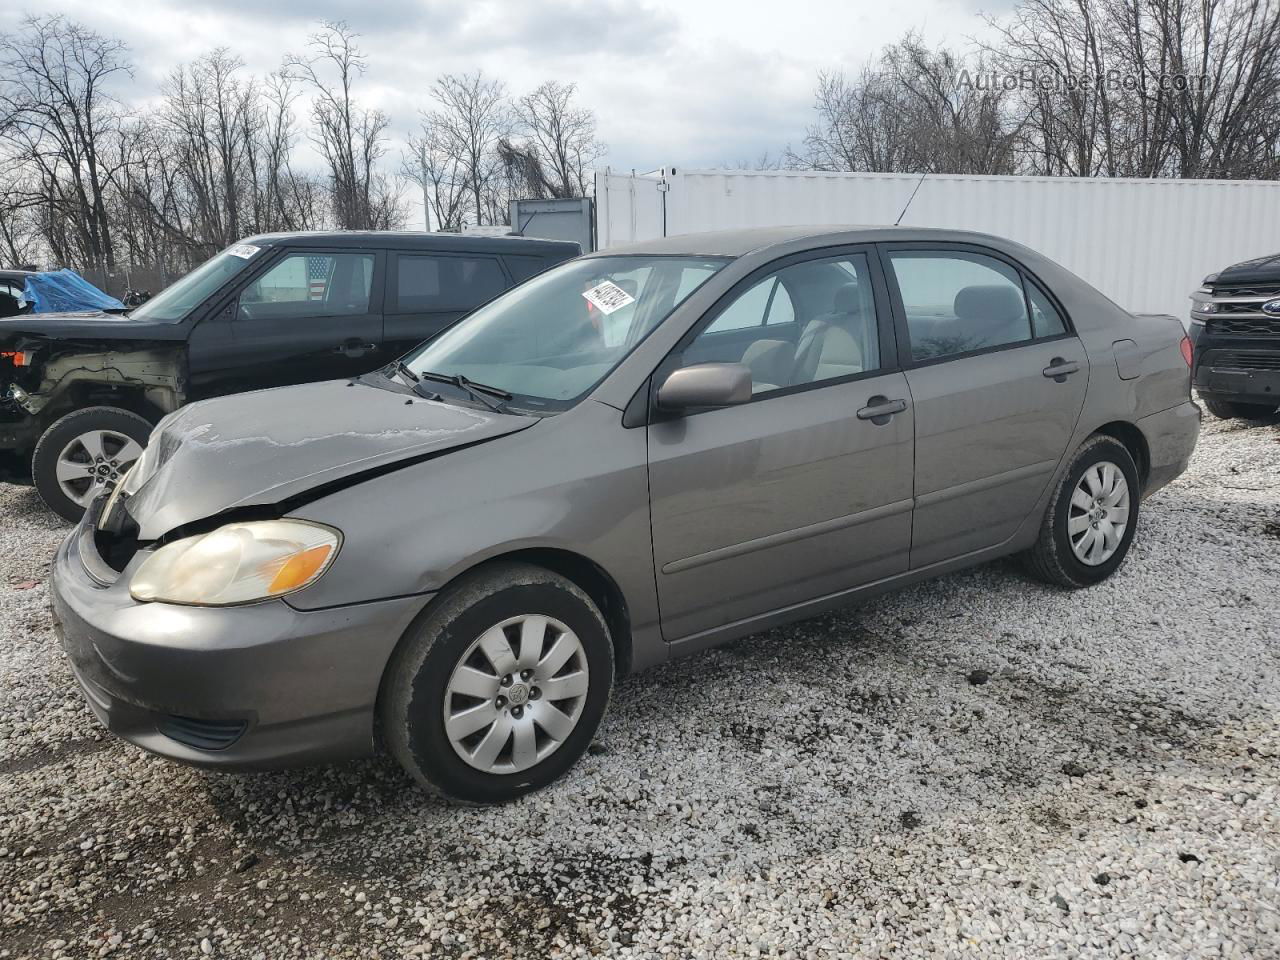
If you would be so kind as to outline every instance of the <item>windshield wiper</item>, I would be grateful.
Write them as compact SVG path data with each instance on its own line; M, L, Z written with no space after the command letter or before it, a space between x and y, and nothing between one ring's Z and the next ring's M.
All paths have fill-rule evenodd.
M397 370L405 379L411 383L418 383L420 378L410 367L401 360L397 359L394 364Z
M414 376L417 381L428 380L450 384L464 391L472 398L482 403L494 412L506 412L505 403L513 399L512 395L500 388L475 382L460 374L449 375L424 371Z

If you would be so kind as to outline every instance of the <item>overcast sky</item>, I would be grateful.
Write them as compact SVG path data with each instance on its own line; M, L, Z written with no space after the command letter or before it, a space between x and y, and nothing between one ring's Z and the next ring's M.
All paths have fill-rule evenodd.
M605 162L617 170L647 170L663 166L709 167L754 160L766 151L775 156L789 143L799 144L812 115L812 94L818 69L859 69L883 46L915 28L931 43L967 47L972 37L987 35L980 12L1002 13L1011 0L773 0L769 3L732 0L371 0L357 4L328 0L69 0L41 4L30 0L22 7L28 13L62 13L129 43L138 74L125 95L133 101L153 94L161 78L176 65L221 45L236 51L257 74L276 69L283 53L303 50L307 36L321 18L344 19L360 34L370 67L358 91L359 99L388 111L398 136L412 128L435 76L481 68L503 79L516 94L549 79L577 82L583 102L597 112L600 136L609 147Z

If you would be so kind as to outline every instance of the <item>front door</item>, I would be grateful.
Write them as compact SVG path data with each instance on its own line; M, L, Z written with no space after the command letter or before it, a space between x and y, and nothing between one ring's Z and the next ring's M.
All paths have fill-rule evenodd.
M668 641L685 639L906 570L911 526L913 416L905 377L897 369L882 282L866 249L851 249L836 256L800 258L749 277L716 306L657 372L656 383L678 367L705 362L741 362L753 371L753 398L746 404L655 420L648 426L653 547L664 635Z
M238 383L239 390L351 376L371 369L381 361L382 321L378 294L381 253L373 251L344 252L317 250L294 250L281 256L241 291L231 317L231 335L234 342L234 361L221 375Z
M1082 344L1069 329L1063 313L1034 281L1012 262L976 248L952 247L924 248L889 246L885 250L891 289L902 321L903 358L915 410L916 448L915 490L916 502L910 566L918 568L1000 544L1009 539L1031 512L1067 449L1083 404L1090 366Z

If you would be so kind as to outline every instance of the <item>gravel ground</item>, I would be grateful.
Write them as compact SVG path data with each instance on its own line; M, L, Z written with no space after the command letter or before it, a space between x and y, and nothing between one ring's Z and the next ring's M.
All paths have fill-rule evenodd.
M1138 540L1122 572L1100 588L1069 594L1034 584L1004 562L907 590L851 611L777 630L623 681L591 753L560 784L502 809L455 808L422 796L387 759L270 775L209 774L173 765L103 736L84 707L47 623L47 559L63 530L26 490L0 486L0 684L0 957L399 957L615 956L963 957L1280 957L1280 426L1208 423L1190 473L1147 503Z

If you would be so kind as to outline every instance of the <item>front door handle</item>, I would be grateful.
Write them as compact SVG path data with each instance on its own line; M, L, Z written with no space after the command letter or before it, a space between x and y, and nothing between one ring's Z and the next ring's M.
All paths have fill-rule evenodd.
M857 418L861 420L870 420L873 424L880 425L887 424L893 415L904 412L907 408L907 402L902 399L890 400L881 394L869 398L867 405L856 412Z
M356 338L352 338L347 340L342 344L335 347L334 352L339 353L351 358L358 358L364 356L365 353L373 351L377 349L378 345L374 343L363 342Z
M1069 361L1060 357L1056 357L1051 360L1050 365L1042 369L1042 375L1047 378L1051 378L1060 383L1065 381L1068 376L1079 371L1080 367L1079 363L1075 361Z

